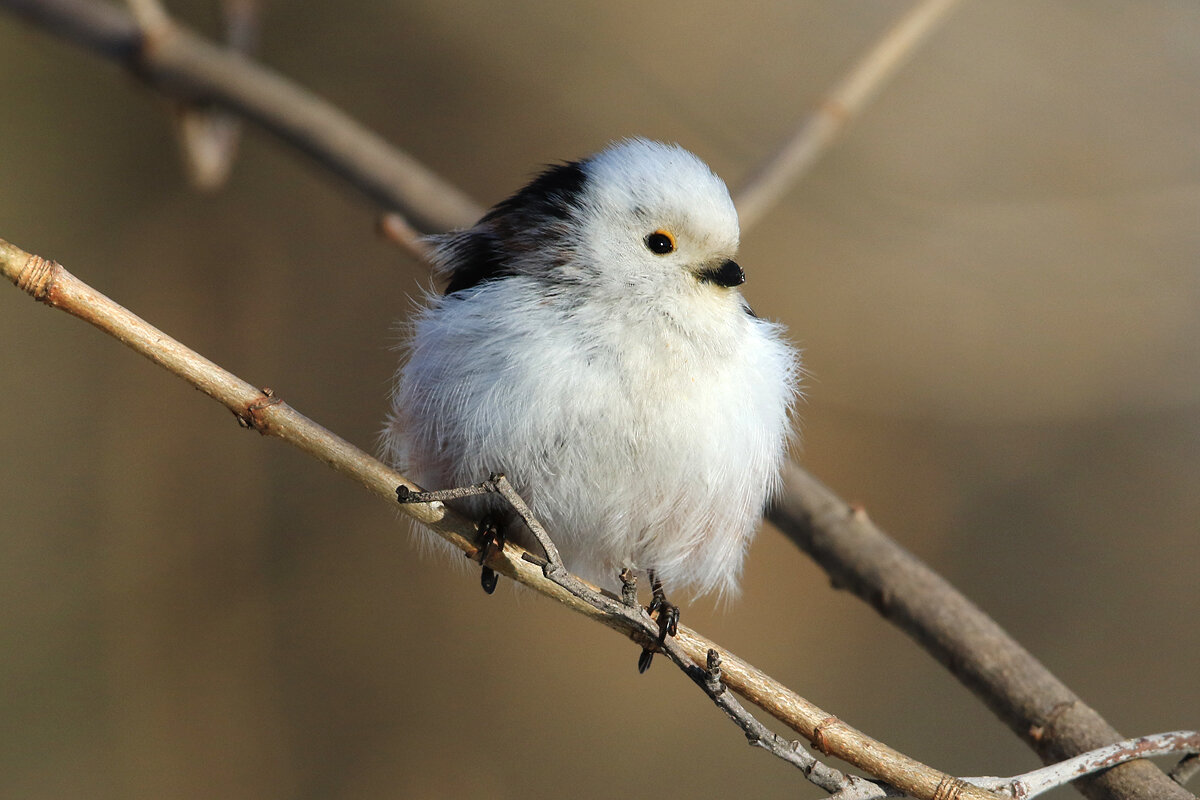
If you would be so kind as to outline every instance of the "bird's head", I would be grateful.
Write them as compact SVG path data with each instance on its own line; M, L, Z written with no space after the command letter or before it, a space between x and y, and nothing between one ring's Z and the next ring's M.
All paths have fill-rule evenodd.
M514 195L497 205L473 228L441 239L437 257L443 269L451 274L448 294L511 275L531 275L552 284L573 285L584 289L654 295L699 292L725 294L745 280L743 271L734 260L739 242L738 218L725 184L699 158L678 146L641 139L623 140L586 159L551 167Z
M581 260L592 263L600 279L637 287L685 290L693 286L727 289L744 283L744 273L734 260L739 242L738 218L725 184L697 157L680 147L635 138L618 143L581 163L586 178L578 216Z

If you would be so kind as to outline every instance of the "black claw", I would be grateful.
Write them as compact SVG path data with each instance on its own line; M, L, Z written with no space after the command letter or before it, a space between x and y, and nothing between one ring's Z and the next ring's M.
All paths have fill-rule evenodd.
M484 591L489 595L493 594L497 586L498 580L498 575L491 567L483 566L481 573L481 585Z
M484 591L489 595L494 593L498 582L498 576L496 572L485 564L493 553L503 548L505 541L503 526L492 515L487 515L480 523L480 542L476 558L480 564L484 565L481 572L481 585Z
M651 573L653 591L652 599L646 611L651 615L657 614L656 618L659 628L659 632L656 642L650 647L644 648L638 663L639 673L643 673L650 667L654 653L662 647L668 636L676 636L678 632L678 625L680 614L679 607L669 602L666 598L662 583Z
M678 607L672 604L668 604L662 609L661 614L665 616L665 624L661 628L660 642L665 640L666 636L670 636L675 637L678 633L678 623L680 615L680 611Z

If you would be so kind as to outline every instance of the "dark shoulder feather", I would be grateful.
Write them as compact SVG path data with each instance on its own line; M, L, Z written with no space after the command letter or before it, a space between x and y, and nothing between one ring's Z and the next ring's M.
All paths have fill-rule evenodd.
M586 176L580 162L566 162L548 167L525 187L497 205L486 214L483 221L511 218L514 223L524 219L530 221L547 218L568 219L575 208L586 181Z
M492 235L484 230L474 229L455 236L448 244L448 260L456 265L444 293L448 295L476 286L484 282L514 274L509 265L508 260L501 252Z
M519 239L525 233L543 230L549 221L569 219L577 205L587 177L579 162L567 162L549 167L523 188L491 209L474 228L443 238L444 263L455 265L444 294L450 294L472 288L488 281L515 275L510 248L504 242Z

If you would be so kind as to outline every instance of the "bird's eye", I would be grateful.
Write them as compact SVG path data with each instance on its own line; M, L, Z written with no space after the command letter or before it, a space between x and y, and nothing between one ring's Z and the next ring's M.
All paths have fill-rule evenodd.
M676 247L675 239L670 232L660 229L647 236L645 240L645 244L650 251L658 255L664 255L673 252Z

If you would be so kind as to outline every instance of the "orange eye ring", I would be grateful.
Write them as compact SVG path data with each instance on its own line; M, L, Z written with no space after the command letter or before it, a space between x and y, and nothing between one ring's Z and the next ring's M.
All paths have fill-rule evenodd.
M668 231L659 229L645 237L645 243L648 249L653 253L657 255L665 255L673 252L676 248L676 241L673 235Z

